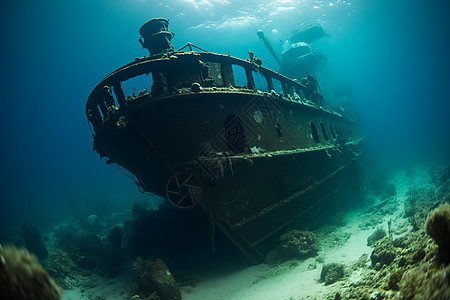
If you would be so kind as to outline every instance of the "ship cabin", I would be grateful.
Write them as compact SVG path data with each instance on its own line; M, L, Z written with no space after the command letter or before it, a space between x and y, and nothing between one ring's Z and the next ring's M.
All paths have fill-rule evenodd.
M324 100L315 76L309 74L300 82L291 79L261 66L262 61L249 52L249 59L244 60L227 55L216 54L204 51L200 52L192 51L194 46L190 43L183 48L189 47L189 52L177 51L140 58L116 70L99 83L92 92L88 99L86 106L86 114L94 132L98 131L110 116L120 112L125 107L130 107L144 101L152 101L169 97L179 94L208 92L213 93L231 93L235 92L251 94L265 94L278 99L325 111L341 119L338 113L326 109ZM351 126L346 126L338 121L333 124L316 123L311 121L311 135L315 142L343 139L353 136Z

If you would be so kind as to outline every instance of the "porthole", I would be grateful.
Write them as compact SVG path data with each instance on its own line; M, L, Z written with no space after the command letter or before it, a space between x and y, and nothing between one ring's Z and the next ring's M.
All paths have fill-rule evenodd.
M327 135L326 129L323 123L321 121L320 125L322 130L322 134L323 134L325 140L328 141L329 137L328 139L328 133Z
M281 125L278 123L275 124L275 129L278 137L281 138L283 137L283 134L281 129Z
M312 136L315 142L318 143L320 142L318 133L315 125L313 121L311 121L310 124L312 132Z
M336 136L332 125L330 124L329 123L329 128L332 136L334 140L336 137Z

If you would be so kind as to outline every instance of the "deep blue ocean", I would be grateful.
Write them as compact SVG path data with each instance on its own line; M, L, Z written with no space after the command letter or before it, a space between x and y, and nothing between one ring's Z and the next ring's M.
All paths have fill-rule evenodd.
M159 17L170 19L170 30L175 33L172 43L177 50L189 42L209 51L227 54L246 59L250 50L263 60L266 67L276 67L276 63L255 34L260 28L279 52L287 35L304 25L320 23L328 35L313 45L328 58L326 63L316 74L326 98L337 85L350 91L350 98L364 129L374 160L383 167L398 167L422 163L448 163L450 159L450 60L449 56L450 32L449 4L442 0L420 1L334 0L330 1L292 0L267 1L173 0L166 1L138 0L50 1L7 1L2 3L0 23L2 44L0 53L1 133L0 240L25 220L39 225L58 221L71 212L66 199L82 200L89 209L99 215L129 208L134 201L149 197L139 193L133 182L106 164L92 151L91 136L84 112L86 100L94 86L109 73L138 57L149 55L138 42L140 26L149 19Z

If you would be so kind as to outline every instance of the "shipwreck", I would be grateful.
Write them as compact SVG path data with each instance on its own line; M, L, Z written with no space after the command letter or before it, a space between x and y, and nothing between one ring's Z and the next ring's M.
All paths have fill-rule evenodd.
M219 228L245 255L255 262L262 261L277 238L289 228L307 228L340 205L358 198L360 185L359 159L364 150L364 138L357 123L327 108L315 76L307 74L300 83L262 66L262 61L250 52L247 60L206 51L190 43L176 52L170 42L174 35L169 31L167 19L151 19L140 28L140 43L151 55L137 59L111 73L94 88L87 101L86 114L93 136L93 149L109 164L120 166L132 176L141 192L160 195L177 208L201 210L208 215L212 225Z

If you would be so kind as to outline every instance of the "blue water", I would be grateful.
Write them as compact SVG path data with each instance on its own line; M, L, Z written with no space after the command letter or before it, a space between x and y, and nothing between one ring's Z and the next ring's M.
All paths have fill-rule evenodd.
M316 73L326 97L335 84L348 87L354 106L359 115L375 159L385 165L425 162L448 162L450 158L450 88L448 71L450 67L449 51L450 39L449 9L446 1L343 1L262 1L176 0L166 1L140 0L50 1L10 1L2 4L0 23L2 43L1 50L1 116L0 121L1 135L0 238L23 220L31 220L38 224L58 219L69 210L66 199L83 200L97 214L108 213L121 208L129 208L133 201L147 197L138 192L132 181L105 164L92 150L90 132L84 113L85 102L90 92L101 79L117 68L148 53L138 43L138 30L145 21L155 17L170 18L170 30L176 34L172 42L177 50L189 41L212 52L227 53L245 59L250 49L270 67L277 65L255 34L261 28L280 51L283 39L295 29L305 24L320 23L329 35L315 44L328 58L326 65Z

